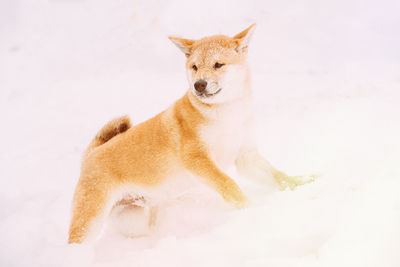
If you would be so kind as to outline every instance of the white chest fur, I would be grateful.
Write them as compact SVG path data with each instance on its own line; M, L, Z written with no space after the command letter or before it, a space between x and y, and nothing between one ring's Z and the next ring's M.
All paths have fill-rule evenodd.
M225 104L209 112L210 122L201 128L201 136L202 140L208 147L212 157L216 162L220 168L224 169L233 164L243 143L245 142L247 138L251 138L249 135L248 123L252 120L252 108L250 100L245 99L240 101L236 101L232 103Z

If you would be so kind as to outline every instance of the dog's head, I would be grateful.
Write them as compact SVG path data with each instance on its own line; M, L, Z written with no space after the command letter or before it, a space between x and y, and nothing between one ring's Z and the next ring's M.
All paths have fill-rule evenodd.
M242 97L248 89L247 83L249 83L249 73L246 60L247 56L248 44L255 27L255 23L248 28L233 37L219 35L203 38L199 40L192 40L173 37L168 38L187 56L186 69L190 88L188 92L193 94L201 101L205 103L222 103Z

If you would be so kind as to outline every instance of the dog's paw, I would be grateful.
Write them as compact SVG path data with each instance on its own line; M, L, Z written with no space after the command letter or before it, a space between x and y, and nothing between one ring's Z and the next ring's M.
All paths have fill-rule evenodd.
M237 201L233 203L235 208L238 209L243 209L248 207L249 205L249 201L245 196L244 199L243 199L239 201Z
M276 179L278 183L281 190L285 190L285 189L289 188L292 190L299 186L310 183L314 181L321 175L317 174L301 176L288 176L284 174L280 174L274 179Z
M227 192L224 194L223 195L224 200L229 203L237 209L242 209L247 207L249 203L247 197L240 191L238 192Z

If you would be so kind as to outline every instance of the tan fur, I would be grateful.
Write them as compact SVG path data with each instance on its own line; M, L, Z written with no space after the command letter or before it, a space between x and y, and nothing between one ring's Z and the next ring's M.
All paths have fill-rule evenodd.
M155 186L163 182L163 178L175 173L184 168L189 170L195 174L202 177L222 195L224 199L238 206L243 205L246 199L234 181L220 170L210 158L206 147L201 143L197 131L201 124L208 123L206 119L192 103L187 93L182 99L178 100L169 112L164 112L151 119L136 126L114 137L99 147L92 147L83 160L81 174L74 197L73 215L70 228L69 243L79 243L83 241L91 222L105 207L108 196L112 190L125 183L131 183L142 186ZM107 125L103 129L115 128ZM99 143L97 136L94 142Z
M128 117L123 117L112 121L103 128L93 140L83 158L80 178L73 198L73 211L69 234L69 243L81 243L86 239L96 220L102 220L110 209L110 200L118 189L128 185L144 188L155 188L169 182L165 179L187 170L200 178L213 188L228 202L238 208L245 207L247 199L238 186L218 165L226 155L234 154L238 151L253 149L251 145L247 146L239 144L245 139L240 134L232 141L232 154L223 146L217 148L221 142L217 133L212 133L222 125L228 134L237 131L232 126L237 126L245 132L248 127L244 124L251 118L247 115L242 118L233 118L231 122L224 123L231 113L245 108L251 95L248 74L247 72L245 82L243 99L234 99L228 103L208 104L201 101L190 90L170 108L156 116L131 128ZM212 36L196 41L173 37L169 38L188 56L187 69L191 70L193 63L199 64L199 70L191 74L194 79L224 75L224 69L217 70L212 67L216 61L245 66L247 47L247 34L252 27L232 38L224 36ZM142 198L142 195L125 200L122 195L112 205L129 205ZM248 160L239 160L238 168L247 168ZM264 163L266 173L271 173L268 163ZM149 224L153 224L156 216L152 214ZM279 179L284 179L280 172ZM153 213L157 208L151 208Z

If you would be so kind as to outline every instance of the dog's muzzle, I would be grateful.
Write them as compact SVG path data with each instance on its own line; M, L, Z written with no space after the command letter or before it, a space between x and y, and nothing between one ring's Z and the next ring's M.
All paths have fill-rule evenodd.
M207 89L207 85L208 85L207 81L200 79L202 80L198 80L194 85L196 95L200 97L210 97L215 95L219 93L222 89L223 88L220 88L216 91L212 93L208 93L206 89Z

